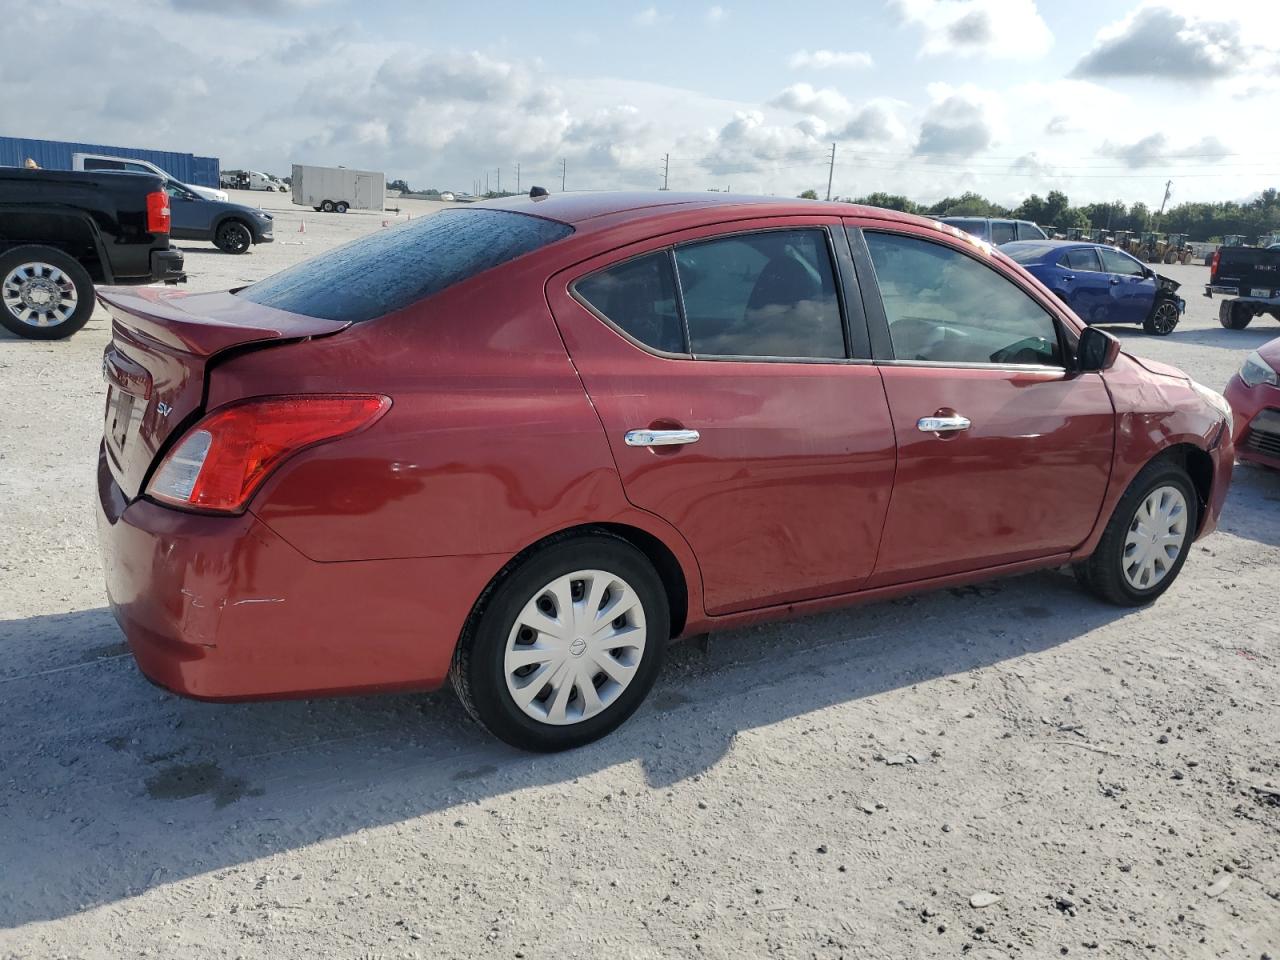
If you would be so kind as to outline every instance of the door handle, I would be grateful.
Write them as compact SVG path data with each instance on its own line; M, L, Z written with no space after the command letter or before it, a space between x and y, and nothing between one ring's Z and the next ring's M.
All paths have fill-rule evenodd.
M700 438L700 431L688 429L654 430L652 429L629 430L625 435L624 440L627 445L641 447L686 445L697 442Z
M946 433L966 430L970 428L972 422L967 418L960 415L952 415L948 416L934 416L920 418L917 423L918 431L926 433Z
M1076 279L1074 275L1067 274L1061 278L1065 281L1073 281Z
M1120 279L1117 277L1112 277L1110 280L1110 284L1114 285L1118 285L1120 283Z

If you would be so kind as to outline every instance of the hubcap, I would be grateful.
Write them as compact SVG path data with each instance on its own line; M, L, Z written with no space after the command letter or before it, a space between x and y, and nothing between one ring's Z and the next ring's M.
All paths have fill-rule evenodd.
M534 593L517 616L506 645L504 668L508 692L522 712L540 722L555 725L574 724L599 714L615 702L631 682L642 660L646 639L645 612L636 591L620 577L602 570L581 570L558 578Z
M32 262L17 266L5 277L0 294L8 311L22 323L36 327L56 326L68 320L74 313L78 305L78 297L73 281L59 268L44 262Z
M1188 512L1186 500L1181 490L1172 486L1161 486L1149 494L1136 511L1126 538L1123 557L1123 573L1129 585L1138 590L1150 589L1160 583L1170 572L1180 554L1188 533Z

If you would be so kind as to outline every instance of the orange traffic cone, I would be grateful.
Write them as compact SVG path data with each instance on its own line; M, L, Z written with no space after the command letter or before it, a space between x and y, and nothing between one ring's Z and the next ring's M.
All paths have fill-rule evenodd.
M305 219L301 220L297 233L306 233L305 223Z

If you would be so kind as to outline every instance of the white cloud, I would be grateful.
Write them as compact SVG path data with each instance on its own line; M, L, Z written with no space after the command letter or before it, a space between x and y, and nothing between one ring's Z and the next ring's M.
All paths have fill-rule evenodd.
M836 51L822 49L814 51L801 50L791 55L787 64L793 69L811 69L815 70L838 69L865 69L873 66L873 59L869 53L858 51Z
M933 101L923 117L914 151L915 155L932 155L967 158L983 152L995 143L998 137L1000 103L991 93L967 84L957 88L943 83L929 84L929 91Z
M925 35L920 53L925 56L949 54L990 58L1032 60L1042 57L1052 45L1053 36L1037 10L1034 0L891 0L891 6L902 21L922 29Z
M706 11L705 20L709 23L714 25L723 22L728 16L728 12L724 7L717 5L713 5Z
M632 19L633 23L640 26L652 26L670 19L669 15L660 13L655 6L649 6L635 14Z
M1120 20L1100 30L1093 46L1073 69L1071 76L1097 78L1137 77L1167 79L1191 83L1222 78L1255 70L1265 58L1256 41L1268 34L1246 33L1238 19L1220 19L1211 14L1186 12L1169 3L1147 3Z
M1161 165L1168 166L1169 162L1186 159L1212 163L1231 155L1231 150L1216 136L1206 136L1194 142L1181 147L1172 147L1165 133L1157 132L1126 144L1105 143L1098 151L1100 155L1120 159L1133 169Z
M786 88L769 101L769 105L795 112L821 117L825 119L837 119L845 117L853 111L852 103L834 88L816 89L807 83L796 83Z

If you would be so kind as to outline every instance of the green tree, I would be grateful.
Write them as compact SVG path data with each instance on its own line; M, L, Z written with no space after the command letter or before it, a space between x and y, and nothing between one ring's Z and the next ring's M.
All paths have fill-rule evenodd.
M972 191L967 191L959 197L947 197L927 208L929 215L937 217L957 216L1000 217L1008 215L1007 209Z
M399 191L403 193L413 192L405 179L396 179L387 183L386 188L392 191Z
M897 195L880 192L874 192L865 196L852 199L853 203L909 213L919 213L922 209L919 205L902 195Z
M817 192L812 189L807 189L797 196L801 199L818 200L819 198Z

